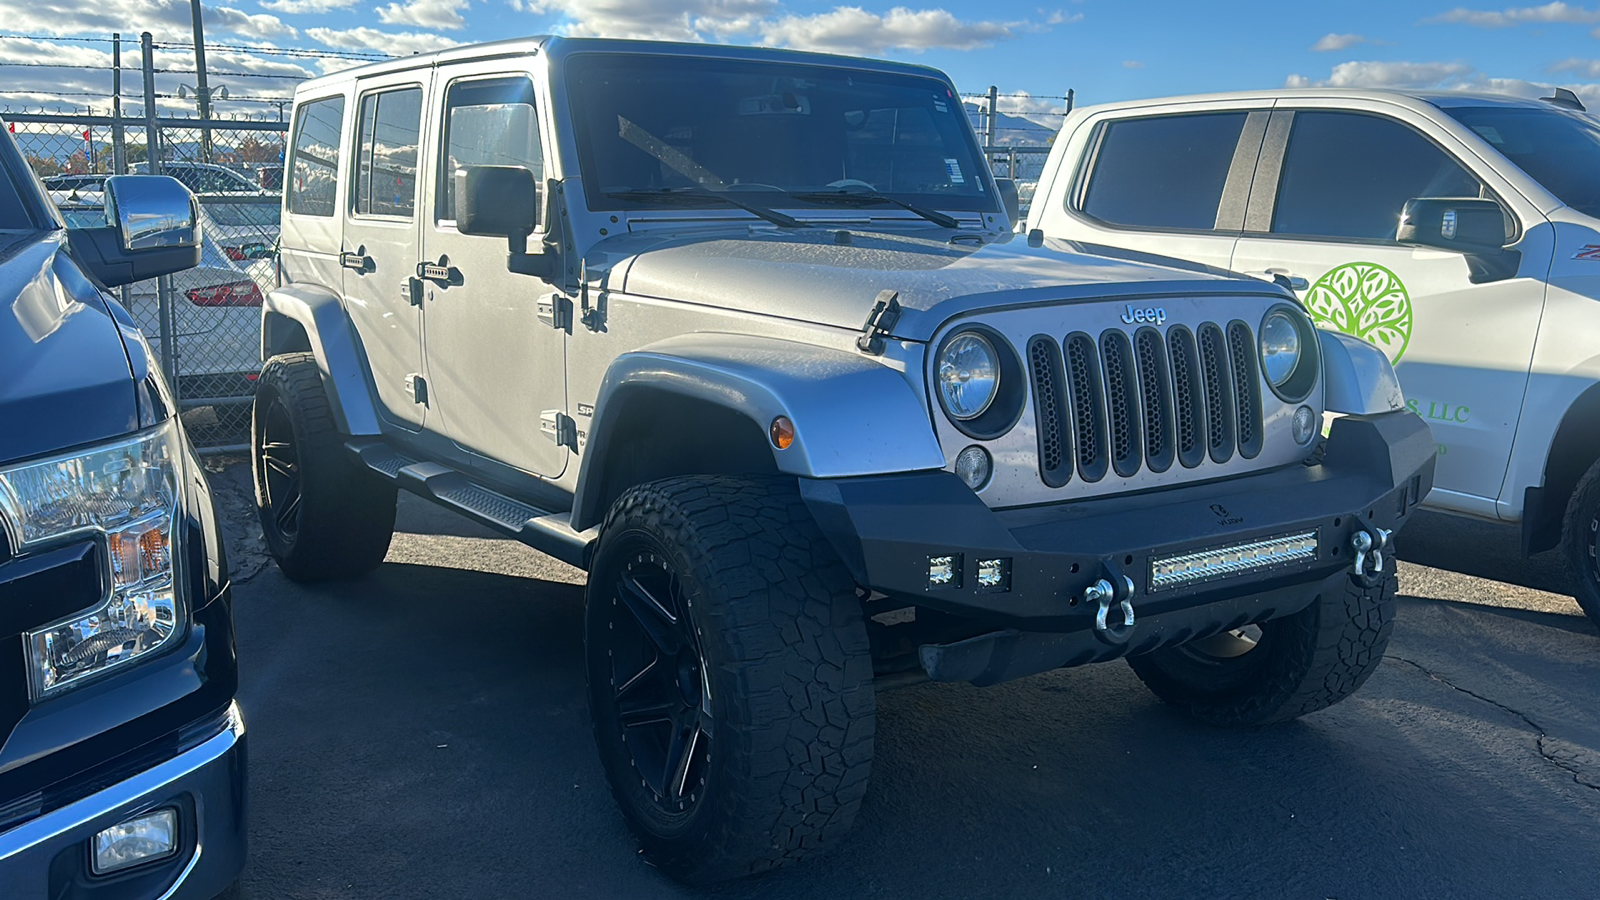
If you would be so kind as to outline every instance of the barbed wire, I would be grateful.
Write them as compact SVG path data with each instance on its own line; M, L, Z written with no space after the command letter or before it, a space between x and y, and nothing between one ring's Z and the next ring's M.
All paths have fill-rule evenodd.
M397 57L378 51L328 49L288 48L269 45L258 46L205 42L206 49L254 53L265 55L295 56L313 58L348 59L378 61ZM25 40L41 42L80 43L118 43L113 38L74 37L42 35L0 34L0 40ZM152 43L153 49L193 49L194 44L190 42L161 41ZM122 38L120 44L137 45L140 41L134 38Z

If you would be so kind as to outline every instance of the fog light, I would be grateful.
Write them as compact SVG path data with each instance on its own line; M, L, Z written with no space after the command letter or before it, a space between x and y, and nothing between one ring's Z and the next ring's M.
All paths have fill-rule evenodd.
M928 557L928 583L929 589L951 588L960 587L961 559L958 555Z
M92 867L95 874L101 875L171 856L177 851L177 810L167 808L150 813L103 830L94 837Z
M1008 591L1010 587L1011 563L1011 558L998 558L996 559L981 559L977 561L977 581L979 590L985 592L1001 592Z
M961 451L955 462L955 473L975 492L980 490L988 483L992 470L992 463L988 452L980 446L972 445Z
M1292 422L1292 435L1295 441L1300 444L1305 444L1311 441L1315 434L1316 418L1312 409L1308 406L1302 406L1295 412Z

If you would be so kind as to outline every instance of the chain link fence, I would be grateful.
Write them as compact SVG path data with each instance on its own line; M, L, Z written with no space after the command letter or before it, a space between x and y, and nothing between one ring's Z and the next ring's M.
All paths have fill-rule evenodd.
M268 121L209 121L124 119L119 130L115 118L48 114L5 114L16 141L69 224L104 224L103 183L110 174L151 172L149 139L155 137L159 172L182 181L199 200L203 240L198 267L120 288L121 300L157 353L195 442L202 447L233 447L247 442L254 380L259 369L260 309L266 291L275 285L285 124Z

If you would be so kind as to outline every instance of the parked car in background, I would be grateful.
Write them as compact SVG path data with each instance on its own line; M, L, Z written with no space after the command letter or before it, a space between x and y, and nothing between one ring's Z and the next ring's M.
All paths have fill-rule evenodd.
M200 258L194 200L174 179L124 175L101 186L119 216L66 229L6 131L0 128L0 438L0 669L0 895L9 898L212 898L237 881L246 853L244 724L234 701L237 679L227 564L205 473L188 440L153 354L128 315L107 293L106 287L181 271Z
M583 630L590 719L611 792L651 863L688 882L734 878L789 864L843 838L862 803L873 762L877 690L919 679L985 684L1125 657L1156 696L1201 721L1249 727L1312 713L1352 695L1381 662L1397 606L1391 536L1430 488L1435 460L1427 424L1403 407L1389 362L1369 343L1317 330L1290 294L1273 284L1172 260L1153 263L1013 235L1016 194L992 177L951 81L928 67L763 48L538 37L397 59L308 80L296 88L280 264L285 277L267 298L252 437L256 498L266 543L284 574L300 582L357 577L382 563L394 529L397 488L412 491L588 570ZM1323 410L1346 413L1322 439Z
M1295 291L1318 325L1372 341L1393 361L1411 410L1427 419L1438 442L1437 484L1427 503L1441 510L1519 527L1527 553L1562 546L1577 583L1577 601L1600 624L1600 300L1600 125L1567 90L1541 100L1487 94L1370 90L1298 89L1138 101L1077 109L1067 120L1050 156L1027 226L1051 237L1181 257L1277 281Z
M271 286L272 268L271 249L245 237L256 232L244 226L232 229L216 224L220 214L240 207L198 204L202 237L199 265L171 276L173 319L171 325L177 364L179 396L188 399L251 396L259 364L260 309L265 288ZM154 278L128 284L126 304L136 323L156 351L157 359L163 359L160 308L160 283ZM58 204L69 227L97 227L105 223L106 209L102 204ZM276 218L277 206L248 206L252 218Z

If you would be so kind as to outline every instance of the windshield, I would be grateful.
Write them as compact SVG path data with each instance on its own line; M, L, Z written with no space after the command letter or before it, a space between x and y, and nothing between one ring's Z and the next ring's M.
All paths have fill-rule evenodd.
M582 173L591 210L655 207L674 191L737 193L743 202L783 207L838 206L827 197L792 197L794 193L870 191L935 209L994 211L998 203L986 189L983 166L960 100L944 82L933 78L788 63L646 55L580 54L570 59L566 72Z
M1600 120L1578 112L1554 108L1548 109L1494 107L1448 108L1447 113L1485 140L1564 203L1586 215L1600 217Z

